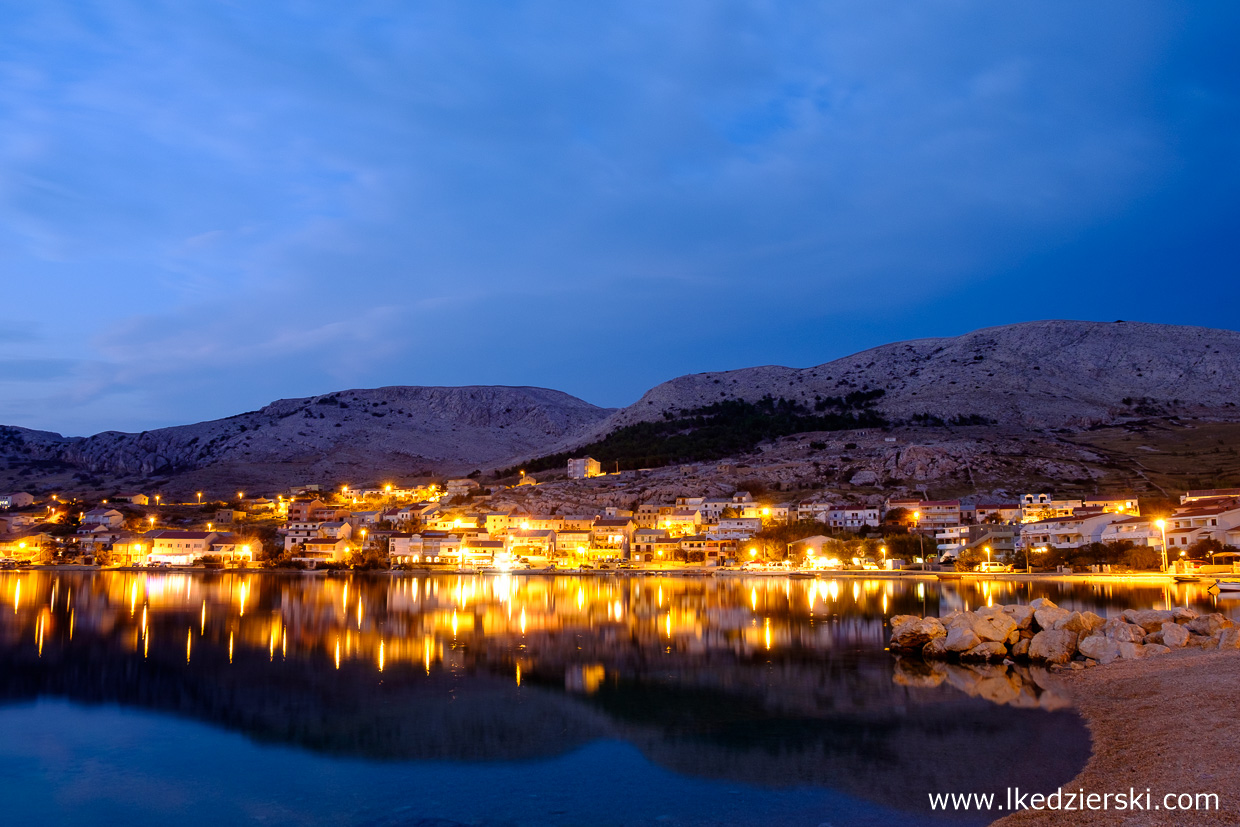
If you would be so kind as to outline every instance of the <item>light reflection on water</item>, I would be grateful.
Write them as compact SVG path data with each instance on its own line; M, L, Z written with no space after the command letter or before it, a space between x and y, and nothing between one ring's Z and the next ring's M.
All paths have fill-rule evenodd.
M135 652L148 648L152 637L191 640L196 635L207 645L233 638L236 646L265 650L270 660L292 656L354 662L420 664L425 671L462 665L484 651L530 667L540 659L568 659L571 651L597 652L604 657L617 641L684 654L726 651L745 658L769 651L828 651L882 650L885 638L883 619L891 614L937 614L998 603L1025 602L1044 595L1067 608L1114 614L1124 609L1188 605L1203 610L1232 610L1197 584L1162 586L1095 583L984 581L947 582L840 578L802 580L774 577L434 576L318 577L236 573L103 573L32 571L0 575L0 604L11 607L0 626L4 641L12 644L25 634L38 641L68 641L74 632L103 636L113 645ZM586 636L566 650L563 638L570 633Z
M1125 608L1184 604L1213 609L1212 598L1197 586L1158 587L989 581L945 583L888 579L748 577L498 576L318 576L246 573L93 573L34 571L0 574L0 704L46 697L167 713L327 757L401 761L524 762L559 758L593 743L628 743L668 775L769 788L834 790L879 807L919 813L926 790L957 789L962 776L979 779L970 789L1067 780L1088 752L1081 724L1045 686L1036 670L942 667L897 661L885 652L885 617L1050 597L1064 607L1114 614ZM984 757L991 750L1018 751L1029 759L997 776ZM744 801L760 809L762 795L748 788Z

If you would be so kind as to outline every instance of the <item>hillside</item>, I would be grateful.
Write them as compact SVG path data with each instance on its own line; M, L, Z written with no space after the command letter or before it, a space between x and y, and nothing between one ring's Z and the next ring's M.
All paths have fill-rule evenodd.
M763 367L683 376L656 386L626 409L606 410L557 391L533 388L484 387L353 390L273 403L258 411L218 420L134 434L108 432L82 439L17 428L0 428L0 489L48 488L103 489L158 485L167 491L279 488L302 482L373 482L431 472L456 474L516 466L556 474L572 454L589 453L613 468L644 468L696 463L703 485L713 478L704 464L730 459L751 478L784 488L834 487L862 496L903 488L953 495L1040 485L1060 490L1131 488L1161 494L1178 488L1240 485L1240 407L1240 333L1202 328L1119 322L1042 321L980 330L962 336L894 343L810 368Z
M971 416L1031 428L1087 427L1134 416L1205 415L1240 421L1240 332L1203 328L1124 322L1041 321L983 329L957 337L924 339L885 345L813 367L801 369L771 366L683 376L654 387L635 402L599 424L589 437L605 434L626 425L660 419L666 411L687 410L730 399L755 401L766 395L813 406L816 400L863 390L885 391L874 407L891 421L907 421L924 414L944 420Z
M1061 490L1129 489L1161 495L1178 488L1240 485L1240 462L1234 446L1240 431L1240 333L1202 328L1118 322L1044 321L979 330L959 337L918 340L887 345L810 368L763 367L683 376L654 387L631 405L526 467L556 467L567 454L588 453L611 467L630 468L736 459L747 478L786 488L833 487L862 496L884 490L934 491L944 496L1041 486Z
M33 483L112 487L114 482L176 477L176 487L286 485L291 482L348 479L360 481L430 472L465 473L500 458L540 451L603 420L610 412L558 391L525 387L467 387L449 388L396 386L369 390L350 390L307 398L280 400L256 411L223 419L138 433L105 432L86 438L67 438L51 433L15 428L0 429L0 465L10 488Z

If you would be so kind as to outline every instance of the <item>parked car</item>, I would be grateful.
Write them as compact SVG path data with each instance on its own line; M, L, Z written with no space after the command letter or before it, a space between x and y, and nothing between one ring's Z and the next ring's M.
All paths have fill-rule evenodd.
M1011 566L997 561L985 561L975 566L975 571L985 573L1000 573L1009 572L1012 570Z

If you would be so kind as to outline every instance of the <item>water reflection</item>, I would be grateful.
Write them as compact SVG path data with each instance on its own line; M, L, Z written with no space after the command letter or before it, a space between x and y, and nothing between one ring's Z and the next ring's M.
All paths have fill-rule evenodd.
M1046 669L1035 665L976 663L952 663L940 661L926 661L919 657L899 656L896 660L893 681L899 685L915 687L937 687L946 684L959 690L972 697L978 697L995 704L1025 708L1064 709L1071 706L1070 701L1054 688L1054 682Z
M887 615L928 613L1048 596L1065 607L1111 615L1129 607L1184 605L1213 609L1211 596L1193 585L1169 587L836 579L800 580L772 577L321 576L265 574L89 573L41 571L0 574L0 703L46 697L113 703L176 714L322 754L392 760L518 761L557 756L601 740L628 742L655 763L676 773L748 784L820 786L912 811L923 807L925 790L957 789L964 777L976 788L1059 783L1074 774L1088 753L1085 731L1034 670L897 661L884 652ZM997 769L987 757L997 751L1024 756Z

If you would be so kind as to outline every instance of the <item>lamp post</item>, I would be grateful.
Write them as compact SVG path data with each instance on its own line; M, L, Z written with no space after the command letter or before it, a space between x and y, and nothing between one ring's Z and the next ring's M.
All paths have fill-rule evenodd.
M197 499L199 506L200 504L201 506L203 493L201 491L197 492L196 493Z
M1165 529L1166 523L1165 519L1160 518L1155 521L1155 525L1160 529L1162 538L1161 555L1162 570L1165 574L1168 565L1167 560L1167 550L1166 531Z
M920 514L919 510L915 510L913 515L915 523L915 530L918 534L919 538L919 548L921 555L921 563L923 572L928 570L924 549L924 535L921 533L919 524L920 518Z

